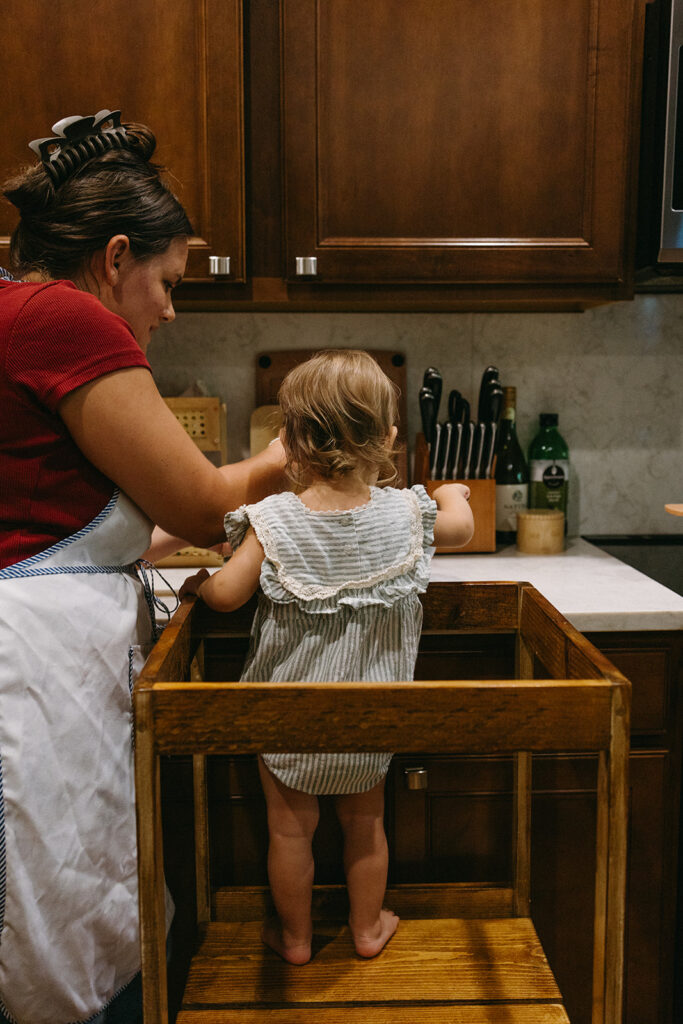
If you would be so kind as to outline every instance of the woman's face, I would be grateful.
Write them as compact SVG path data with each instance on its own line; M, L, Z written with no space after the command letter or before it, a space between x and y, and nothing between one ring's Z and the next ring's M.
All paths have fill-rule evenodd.
M186 238L177 238L172 240L166 251L160 254L142 259L136 259L127 246L112 257L112 268L114 276L106 295L100 296L105 306L125 319L130 326L143 352L147 350L152 334L162 323L171 322L175 317L172 299L172 290L179 284L185 270L188 253L188 244Z

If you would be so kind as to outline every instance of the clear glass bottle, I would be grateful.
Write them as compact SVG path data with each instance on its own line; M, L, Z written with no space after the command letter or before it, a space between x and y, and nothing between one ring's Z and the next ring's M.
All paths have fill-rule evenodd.
M544 509L548 508L562 511L565 515L565 533L566 527L569 469L569 453L567 444L558 431L558 414L542 413L539 418L540 428L529 447L530 488L529 497L529 508L534 509Z
M496 540L498 544L511 544L515 542L517 529L517 513L526 510L528 505L529 470L516 434L516 387L503 387L503 411L499 426L498 439L496 449Z

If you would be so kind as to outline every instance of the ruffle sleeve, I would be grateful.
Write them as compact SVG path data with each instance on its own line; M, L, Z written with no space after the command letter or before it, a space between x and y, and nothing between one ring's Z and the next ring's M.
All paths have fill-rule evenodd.
M420 484L416 484L409 489L416 495L421 515L423 531L423 547L431 556L434 545L434 530L437 512L437 506L435 500L428 495L424 486Z
M248 506L244 505L234 511L228 512L224 518L224 527L227 540L231 545L233 549L237 548L243 540L245 535L251 524L250 522Z

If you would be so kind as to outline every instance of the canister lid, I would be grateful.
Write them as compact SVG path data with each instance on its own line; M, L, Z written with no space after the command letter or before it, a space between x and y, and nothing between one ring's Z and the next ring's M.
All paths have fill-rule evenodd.
M521 511L517 513L518 519L539 519L549 521L564 519L564 514L561 510L551 509L534 509Z

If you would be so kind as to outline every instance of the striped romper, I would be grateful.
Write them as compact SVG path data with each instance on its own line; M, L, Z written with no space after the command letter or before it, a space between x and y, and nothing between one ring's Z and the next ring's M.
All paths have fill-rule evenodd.
M350 510L317 512L307 508L293 492L284 492L225 515L227 540L236 548L251 524L265 553L260 576L261 591L251 633L249 648L242 681L412 681L422 621L422 607L418 595L427 590L437 506L420 484L408 489L372 487L369 503ZM369 790L386 775L392 755L387 753L264 753L263 760L272 773L288 787L314 794L342 794Z

